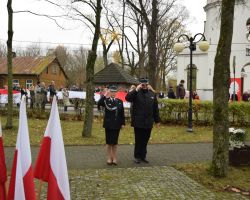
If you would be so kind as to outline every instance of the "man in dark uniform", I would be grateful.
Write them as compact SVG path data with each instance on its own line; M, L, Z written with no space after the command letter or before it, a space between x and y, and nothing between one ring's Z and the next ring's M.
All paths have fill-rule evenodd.
M116 93L117 91L117 87L112 85L109 89L105 91L105 92L98 102L98 107L102 106L103 107L105 108L105 112L104 117L103 126L105 130L107 153L108 158L107 159L107 164L110 165L112 164L117 165L117 149L118 139L120 130L124 125L125 127L125 120L124 109L122 100L115 98Z
M148 160L146 160L147 149L147 145L150 138L152 128L154 122L158 124L160 120L159 116L159 112L157 99L154 91L152 87L148 83L147 79L142 78L139 85L133 90L129 92L126 96L126 100L132 103L133 105L131 113L131 124L134 128L135 140L134 154L135 162L138 163L143 162L148 163Z

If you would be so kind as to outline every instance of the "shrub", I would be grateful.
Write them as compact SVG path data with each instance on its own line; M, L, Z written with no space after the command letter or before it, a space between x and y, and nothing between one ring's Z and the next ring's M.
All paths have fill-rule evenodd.
M187 117L189 105L188 104L188 100L161 99L160 101L159 99L160 116L162 123L187 124ZM229 103L229 120L231 125L242 126L250 125L250 103L244 102L236 102L232 103ZM193 101L192 107L193 111L193 123L199 125L213 125L213 105L212 101Z

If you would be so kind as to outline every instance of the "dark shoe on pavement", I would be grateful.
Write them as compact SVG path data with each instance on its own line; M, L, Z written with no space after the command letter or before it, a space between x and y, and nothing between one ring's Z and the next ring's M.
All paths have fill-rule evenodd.
M149 161L144 158L145 159L141 159L141 161L145 163L149 163Z
M134 161L137 165L138 164L142 161L140 159L136 158L135 157Z

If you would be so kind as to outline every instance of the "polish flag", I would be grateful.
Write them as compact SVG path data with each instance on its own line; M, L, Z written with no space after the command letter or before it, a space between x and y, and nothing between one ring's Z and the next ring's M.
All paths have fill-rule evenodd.
M7 171L5 161L5 156L4 152L2 136L2 132L1 121L0 122L0 200L6 200L6 193L5 186L7 179Z
M61 127L56 98L54 95L50 116L41 146L37 161L36 162L34 173L35 178L39 179L48 183L47 200L70 200L70 193L68 176L66 159L63 140Z
M8 194L8 200L35 200L35 192L33 172L31 162L32 164L31 155L29 135L26 111L26 101L25 97L23 97L21 102L19 114L19 126L16 145L16 148L13 162L10 182Z

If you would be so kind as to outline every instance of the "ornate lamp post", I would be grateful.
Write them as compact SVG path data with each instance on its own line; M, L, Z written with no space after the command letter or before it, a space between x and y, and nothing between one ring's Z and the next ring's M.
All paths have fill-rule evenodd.
M188 120L188 126L187 131L189 132L193 132L192 125L192 93L193 95L192 86L192 75L193 61L192 59L193 55L193 51L197 50L196 49L196 44L198 44L200 50L205 51L207 51L209 48L209 44L206 40L205 36L201 33L197 33L194 37L189 37L188 35L184 34L180 35L177 42L174 46L174 50L178 53L182 52L185 47L185 46L181 41L180 43L180 38L184 37L183 38L190 43L189 44L188 48L190 49L190 57L189 76L189 87L190 85L189 92L189 101ZM199 40L196 42L195 40L197 36L201 36L200 40Z

